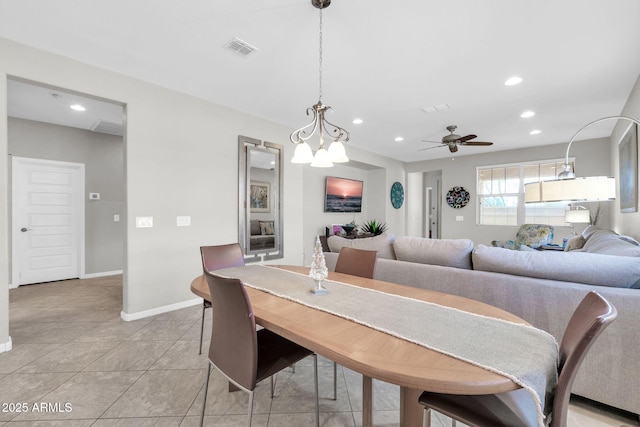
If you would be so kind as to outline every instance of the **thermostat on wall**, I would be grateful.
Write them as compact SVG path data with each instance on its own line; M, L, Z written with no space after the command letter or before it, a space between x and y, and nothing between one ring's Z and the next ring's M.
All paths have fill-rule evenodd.
M89 193L89 200L100 200L100 193Z

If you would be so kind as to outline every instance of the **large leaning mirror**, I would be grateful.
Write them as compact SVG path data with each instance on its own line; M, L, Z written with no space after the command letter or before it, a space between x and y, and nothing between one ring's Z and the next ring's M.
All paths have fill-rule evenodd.
M283 179L282 169L284 149L282 145L272 143L244 136L239 136L239 241L247 262L251 262L282 258L284 253L283 245L282 197Z

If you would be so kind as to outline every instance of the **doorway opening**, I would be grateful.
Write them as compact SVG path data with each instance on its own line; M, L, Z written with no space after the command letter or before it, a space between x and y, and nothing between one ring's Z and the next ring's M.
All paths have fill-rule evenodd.
M7 80L8 134L8 155L14 158L12 164L11 200L22 200L29 210L17 211L14 205L9 221L12 232L10 234L12 253L10 261L12 288L24 284L71 278L92 278L123 273L126 235L126 212L124 154L126 112L124 104L65 89L50 86L10 76ZM75 181L65 191L63 183ZM24 184L37 186L25 191ZM35 169L25 173L26 164Z

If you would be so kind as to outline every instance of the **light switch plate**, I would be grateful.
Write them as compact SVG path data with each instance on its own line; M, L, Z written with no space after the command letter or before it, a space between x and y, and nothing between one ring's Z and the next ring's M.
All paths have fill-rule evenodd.
M191 217L189 216L177 216L176 219L176 225L180 227L181 226L190 226L191 224Z
M100 200L100 193L89 193L89 200Z
M153 227L153 217L136 217L136 228L149 228Z
M458 215L457 217L456 215L456 221L460 221L458 222L464 221L464 217L462 215Z

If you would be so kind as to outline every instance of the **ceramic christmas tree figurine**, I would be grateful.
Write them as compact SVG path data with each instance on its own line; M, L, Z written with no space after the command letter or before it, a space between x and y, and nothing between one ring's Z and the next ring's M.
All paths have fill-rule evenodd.
M328 292L322 285L322 281L327 278L328 274L328 270L326 264L319 236L317 236L313 255L312 259L311 268L309 273L309 277L313 279L316 283L316 287L310 291L317 295L321 294L325 294Z

